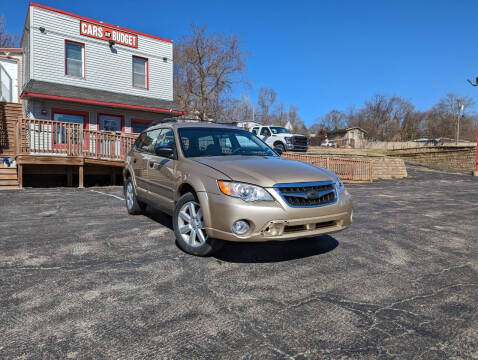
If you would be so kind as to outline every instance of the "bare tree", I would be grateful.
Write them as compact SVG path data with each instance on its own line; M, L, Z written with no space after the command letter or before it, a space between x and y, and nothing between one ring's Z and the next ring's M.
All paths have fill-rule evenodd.
M414 110L413 104L409 101L400 97L394 96L391 97L379 94L372 97L370 100L366 101L363 107L357 111L353 110L348 114L348 126L358 126L367 131L369 136L376 139L384 141L397 140L401 138L400 133L402 125L407 116Z
M329 131L344 128L346 125L346 115L344 112L334 109L329 112L323 116L316 119L315 121L319 126L320 128L324 128Z
M288 113L285 106L284 102L281 101L278 105L275 106L272 115L272 119L271 123L275 124L276 125L285 126L288 121Z
M234 35L214 34L207 34L205 25L201 27L195 24L191 24L191 33L177 42L174 48L174 73L175 101L189 113L196 115L202 121L220 117L224 103L224 96L232 91L233 85L242 81L241 75L245 72L247 54L241 50L238 37Z
M456 142L458 142L460 135L460 127L459 127L461 118L465 113L468 109L474 105L474 101L469 97L465 96L461 97L453 93L449 93L444 97L443 97L437 105L440 110L445 116L447 118L447 122L453 124Z
M293 132L302 134L307 135L308 133L307 128L301 118L299 114L299 110L297 106L293 105L290 105L288 115L288 121L290 122L292 129Z
M3 13L0 17L0 48L13 48L17 46L19 39L19 38L18 34L11 34L6 30L5 21L5 16Z
M413 111L406 114L402 122L400 132L400 137L402 141L407 141L416 139L421 137L423 133L423 129L426 117L427 114L423 112Z
M243 96L239 99L226 99L224 103L223 110L221 115L218 119L219 121L228 123L233 122L238 122L249 121L253 119L253 115L254 111L253 105L248 96Z
M277 94L275 90L271 88L265 87L260 87L258 93L258 97L257 101L258 103L258 107L260 114L261 122L268 125L271 121L271 110L277 98Z

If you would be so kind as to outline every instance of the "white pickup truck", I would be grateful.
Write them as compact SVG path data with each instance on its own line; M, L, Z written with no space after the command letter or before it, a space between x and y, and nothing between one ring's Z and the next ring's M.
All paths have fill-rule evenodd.
M280 148L283 152L288 151L295 151L306 152L308 149L308 140L306 136L298 134L293 134L287 129L283 127L279 126L257 126L252 128L251 132L257 136L261 139L267 144L273 148Z

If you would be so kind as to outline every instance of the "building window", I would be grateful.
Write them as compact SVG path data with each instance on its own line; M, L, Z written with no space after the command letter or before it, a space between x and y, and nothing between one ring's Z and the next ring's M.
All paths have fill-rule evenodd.
M133 56L133 64L132 68L133 76L133 86L140 88L148 89L148 63L148 59L135 56Z
M84 78L84 44L79 43L70 41L65 41L65 74L67 75Z

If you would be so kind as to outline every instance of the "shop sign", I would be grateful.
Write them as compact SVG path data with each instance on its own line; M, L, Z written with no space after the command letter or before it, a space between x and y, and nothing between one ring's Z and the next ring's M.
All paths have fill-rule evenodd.
M92 23L84 21L80 21L80 34L86 36L102 40L108 41L113 40L117 44L135 48L139 47L138 46L138 36L127 32L97 24Z

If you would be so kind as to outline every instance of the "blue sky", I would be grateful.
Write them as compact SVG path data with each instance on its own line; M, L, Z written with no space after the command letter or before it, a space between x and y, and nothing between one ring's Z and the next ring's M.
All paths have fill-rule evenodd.
M478 98L478 88L473 88L464 80L478 76L478 1L412 1L408 0L386 1L268 1L163 1L83 1L39 0L40 3L137 30L176 40L187 32L191 21L208 25L209 31L239 34L244 50L250 53L247 77L253 86L253 101L259 86L273 87L285 104L296 104L305 123L310 126L315 118L333 109L345 110L350 106L360 107L366 99L377 93L402 96L409 99L421 110L429 108L449 91ZM6 15L8 31L22 32L28 2L1 0L0 12Z

